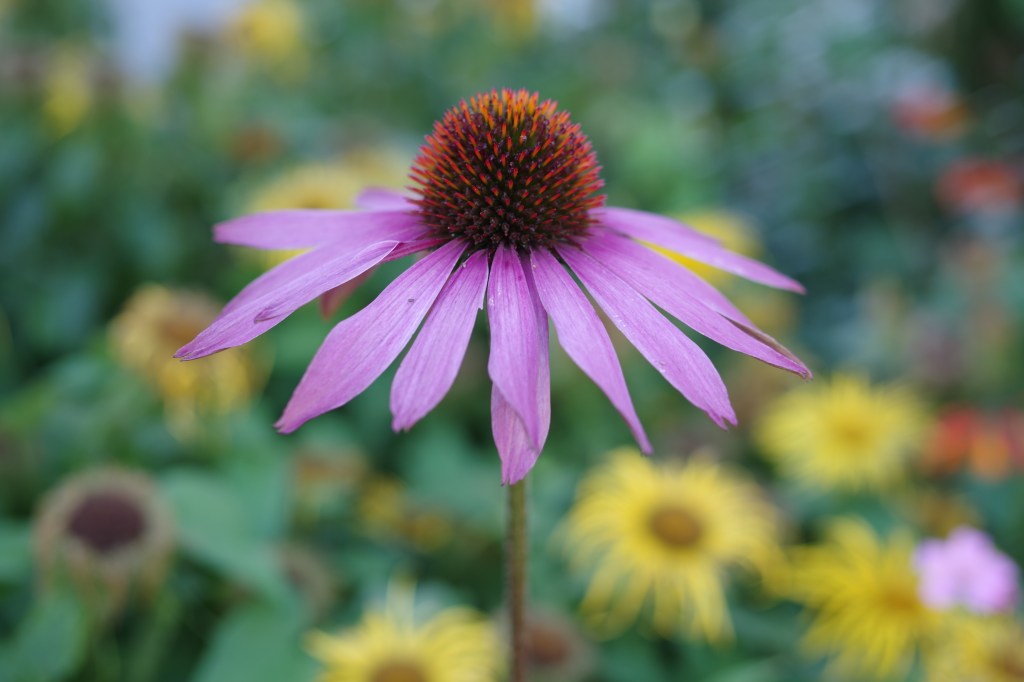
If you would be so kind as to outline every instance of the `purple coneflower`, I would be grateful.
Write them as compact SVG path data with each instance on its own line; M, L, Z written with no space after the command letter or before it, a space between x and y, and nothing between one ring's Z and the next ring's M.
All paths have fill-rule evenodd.
M718 242L670 219L630 209L605 207L598 163L588 140L555 103L523 90L482 93L447 112L423 145L411 171L415 199L376 189L362 194L359 211L292 210L246 216L216 226L216 241L264 249L310 249L259 277L230 302L214 323L176 353L178 358L193 359L245 343L273 327L299 307L386 262L417 252L428 252L394 280L370 305L336 325L318 350L276 426L285 433L357 396L385 371L419 330L395 377L390 399L394 429L407 429L438 404L454 382L485 294L490 328L489 374L492 381L492 426L506 484L520 481L533 465L545 441L550 420L548 317L566 353L601 389L624 418L643 451L652 449L635 412L610 337L584 289L630 342L683 395L722 427L736 421L724 384L708 357L655 306L718 343L806 377L811 373L796 357L760 331L725 297L690 271L648 247L643 241L772 287L801 291L801 285L758 262L723 249Z

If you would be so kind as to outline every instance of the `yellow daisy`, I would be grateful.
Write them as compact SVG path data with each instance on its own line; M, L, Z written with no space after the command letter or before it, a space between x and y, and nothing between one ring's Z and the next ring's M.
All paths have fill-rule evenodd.
M830 383L821 381L796 388L769 405L758 424L757 438L765 454L776 463L782 474L806 485L826 490L881 489L902 480L911 461L918 453L927 422L922 404L916 395L908 389L894 385L872 386L862 377L851 375L837 375Z
M494 25L501 35L506 36L516 42L522 42L534 38L537 32L537 10L535 6L536 0L488 0L480 6L489 13Z
M407 160L397 152L373 153L357 150L348 153L340 162L310 164L292 169L256 190L249 201L248 210L254 212L299 208L316 209L340 209L351 208L357 195L368 186L398 187L407 181Z
M385 610L367 613L360 624L337 635L316 632L309 639L309 651L327 667L318 678L319 682L490 682L498 679L502 671L502 651L495 629L479 614L467 608L446 608L421 624L415 618L411 591L390 594Z
M251 352L241 348L228 350L218 354L202 366L181 362L173 357L174 351L211 323L218 312L219 306L203 294L171 290L151 283L142 287L129 299L121 313L111 322L110 335L113 353L122 364L133 371L154 388L164 401L169 429L181 438L193 435L198 425L198 417L201 413L224 414L247 403L262 382L264 373Z
M1024 629L1021 624L1006 616L982 617L961 615L953 618L953 622L945 629L942 638L925 652L926 682L1024 682Z
M630 448L612 452L610 462L587 475L580 485L576 502L567 520L567 547L578 570L593 569L593 575L581 608L599 633L609 635L621 631L635 620L645 603L651 603L654 629L666 635L680 629L688 637L719 641L732 636L724 595L726 570L739 565L763 571L779 559L779 524L777 514L752 483L701 455L687 461L658 466Z
M833 656L832 669L838 676L859 680L882 679L905 673L916 653L929 635L937 617L918 597L918 579L913 567L914 542L908 531L897 531L884 541L879 538L866 523L858 519L843 519L832 523L824 544L794 550L790 569L789 596L816 612L804 641L809 652Z
M45 75L43 113L45 119L56 137L61 137L76 130L92 109L94 100L92 85L92 64L88 54L82 48L70 45L66 45L58 48L49 59Z
M230 37L241 50L259 62L288 76L302 75L308 65L308 55L305 48L304 20L299 4L293 0L261 0L245 5L230 27Z

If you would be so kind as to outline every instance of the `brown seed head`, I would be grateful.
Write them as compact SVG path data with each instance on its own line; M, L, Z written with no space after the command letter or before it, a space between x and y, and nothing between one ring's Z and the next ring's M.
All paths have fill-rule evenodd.
M586 234L590 224L589 211L604 204L604 196L596 193L603 187L595 154L579 127L551 99L540 102L538 94L507 89L478 95L448 111L427 138L410 172L421 217L441 237L466 239L473 247L492 249L505 244L521 250L574 241Z

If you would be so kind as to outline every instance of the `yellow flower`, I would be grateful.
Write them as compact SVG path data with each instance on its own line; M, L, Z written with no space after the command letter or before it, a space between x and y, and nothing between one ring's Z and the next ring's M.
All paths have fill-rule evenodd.
M85 52L78 48L66 46L59 49L52 55L49 61L45 78L43 112L45 119L57 137L69 134L76 129L90 112L93 102L91 64Z
M263 64L274 69L282 69L285 75L301 75L308 65L308 55L305 49L304 20L299 5L293 0L259 0L245 6L230 27L230 37L241 50Z
M488 0L481 6L487 9L496 28L502 34L517 42L526 40L534 37L537 31L537 12L535 6L536 0Z
M806 485L828 490L881 489L901 481L912 459L918 454L926 423L924 409L917 396L908 389L892 385L873 387L863 377L837 374L830 383L820 381L794 389L768 406L758 425L757 438L765 454L776 463L782 474Z
M724 596L726 570L739 565L763 572L777 561L780 553L778 516L752 483L701 455L684 462L658 466L628 447L613 452L609 463L588 474L581 484L567 523L567 548L577 570L594 570L581 609L601 635L615 634L631 624L647 602L653 606L652 618L655 629L666 635L678 630L689 637L718 641L732 637Z
M832 523L825 544L794 549L790 571L789 595L816 612L804 641L808 650L817 655L833 655L832 670L836 675L859 680L887 678L905 673L916 652L929 636L937 617L918 597L918 579L913 567L914 542L908 531L900 530L883 541L860 519L843 519Z
M162 397L167 412L168 426L174 434L184 438L195 434L199 413L223 414L246 404L262 381L263 372L249 351L241 348L228 350L211 357L207 364L183 363L173 357L175 351L209 325L216 316L219 306L203 294L170 290L151 283L142 287L129 299L123 310L111 324L110 333L113 352L122 364L135 372Z
M309 650L328 668L317 678L321 682L490 682L499 678L502 670L501 646L494 628L479 614L467 608L446 608L421 624L415 618L411 591L392 593L384 610L367 613L360 624L335 636L319 632L309 636Z
M401 186L406 179L406 164L398 153L372 154L360 151L348 153L342 162L309 164L289 170L256 190L248 200L247 212L256 213L292 209L323 209L336 210L353 208L357 195L366 188L374 186L393 188ZM260 251L259 255L265 267L272 267L302 251Z
M1019 682L1024 679L1024 628L1010 617L1001 615L985 617L959 615L944 629L943 636L925 652L926 682Z
M761 251L761 243L753 227L741 216L730 211L709 209L678 215L679 220L700 232L719 240L726 249L749 257L758 257ZM652 245L652 247L688 268L715 286L720 286L730 281L733 276L710 266L675 253Z

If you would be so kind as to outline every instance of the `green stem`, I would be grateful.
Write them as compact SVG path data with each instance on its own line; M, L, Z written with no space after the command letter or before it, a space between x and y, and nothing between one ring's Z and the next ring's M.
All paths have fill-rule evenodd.
M510 629L510 673L509 682L526 682L525 611L526 610L527 554L526 480L524 479L508 488L507 548L506 552L507 594Z

